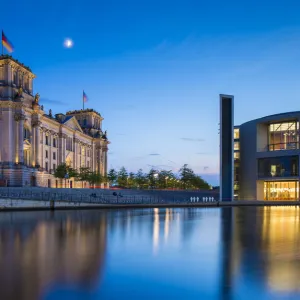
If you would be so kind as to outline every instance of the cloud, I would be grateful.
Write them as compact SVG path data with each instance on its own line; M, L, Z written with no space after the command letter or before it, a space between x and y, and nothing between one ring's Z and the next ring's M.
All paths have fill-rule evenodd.
M205 171L209 169L209 168L210 167L206 166L202 169Z
M179 138L184 141L195 142L201 142L205 141L205 139L197 138L193 138L181 137L183 138Z
M155 153L150 153L149 156L159 156L161 154Z
M41 98L40 101L42 104L47 104L62 105L67 105L67 103L65 102L60 101L46 98Z

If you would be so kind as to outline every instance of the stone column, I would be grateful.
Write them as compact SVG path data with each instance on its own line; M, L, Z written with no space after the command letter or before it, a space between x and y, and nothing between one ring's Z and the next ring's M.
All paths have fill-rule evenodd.
M77 150L78 152L77 147L77 141L79 141L75 138L73 138L73 152L74 150L73 157L73 168L76 169L77 167Z
M40 166L40 138L41 140L40 131L40 127L39 127L41 123L42 122L38 122L38 123L35 128L36 139L35 148L35 167Z
M42 137L41 151L41 155L40 164L41 168L44 168L45 167L44 162L44 151L45 137L45 133L43 129L41 133Z
M100 146L97 149L97 162L96 160L98 172L102 175L103 175L102 168L102 163L101 165L102 159L102 150Z
M35 120L32 122L32 126L33 130L32 130L34 138L31 144L32 144L32 148L33 158L32 162L35 167L40 165L40 128L41 122L37 120Z
M49 151L48 156L49 154L48 158L49 162L49 173L51 173L52 165L53 167L52 160L53 155L52 152L53 134L53 131L50 131L49 140Z
M15 160L14 158L15 163L22 163L23 161L23 132L25 115L24 115L21 113L16 113L14 116L15 122L16 120L15 127Z

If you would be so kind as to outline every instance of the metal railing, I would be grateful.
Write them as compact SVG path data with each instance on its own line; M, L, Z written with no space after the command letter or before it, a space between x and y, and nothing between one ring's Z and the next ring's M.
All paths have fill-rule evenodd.
M219 200L213 196L185 196L177 197L173 196L163 197L159 195L147 196L149 195L125 195L114 193L112 194L80 193L48 192L31 189L18 191L12 188L0 188L0 199L12 199L34 201L47 201L62 202L78 204L107 204L111 205L118 204L116 205L125 204L183 204L203 202L215 202Z

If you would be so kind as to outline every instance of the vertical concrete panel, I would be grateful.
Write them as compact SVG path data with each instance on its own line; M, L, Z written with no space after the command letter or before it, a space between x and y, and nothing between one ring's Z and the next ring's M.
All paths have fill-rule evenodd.
M259 200L264 200L264 181L262 180L258 180L256 186L256 199Z
M257 139L257 152L268 151L268 125L263 123L258 123L257 126L257 135L256 133Z
M244 200L253 200L257 199L256 189L257 173L257 160L256 156L257 142L257 125L256 121L253 121L242 124L240 127L240 194L239 199Z
M234 165L233 149L234 137L233 138L234 130L234 108L233 101L234 97L227 95L220 95L220 201L232 201L234 197L233 185Z

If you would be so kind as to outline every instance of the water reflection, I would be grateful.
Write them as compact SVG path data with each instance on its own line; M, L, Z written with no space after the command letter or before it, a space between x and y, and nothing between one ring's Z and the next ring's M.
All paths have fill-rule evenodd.
M299 225L300 211L298 207L268 207L260 208L163 209L88 211L73 211L10 213L2 213L0 221L0 275L1 299L96 299L249 299L299 299L300 295L300 238Z
M49 213L36 213L40 217L38 221L34 219L30 220L21 221L23 213L9 213L13 216L18 215L19 222L11 222L6 214L6 219L1 219L0 242L0 275L1 299L39 299L53 285L57 283L72 284L80 284L89 288L96 283L96 279L100 276L106 245L106 232L105 215L98 213L94 215L89 212L79 212L63 213L58 212L53 215Z

